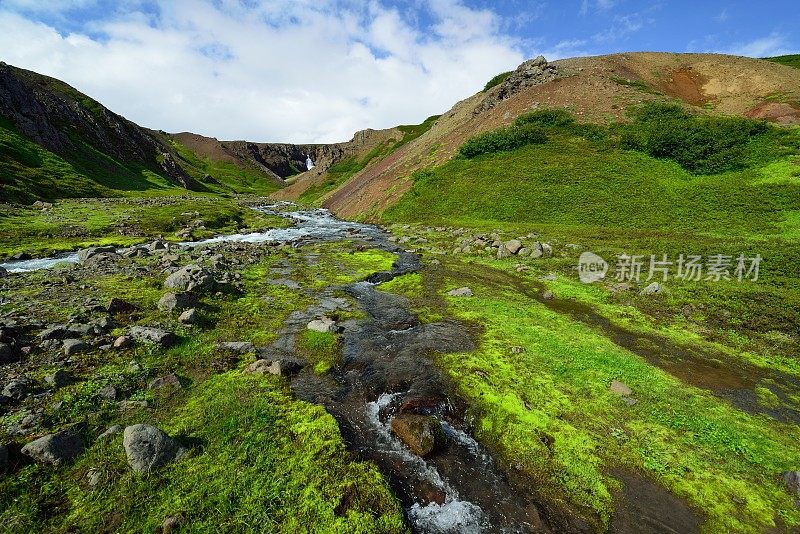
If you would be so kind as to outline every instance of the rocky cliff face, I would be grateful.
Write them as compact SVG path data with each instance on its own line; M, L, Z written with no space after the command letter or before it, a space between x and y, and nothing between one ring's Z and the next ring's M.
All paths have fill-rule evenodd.
M10 122L21 134L68 161L78 158L99 158L92 149L125 164L135 164L159 173L188 189L195 189L199 186L174 160L170 151L146 130L109 110L94 100L61 81L8 65L0 62L0 116Z

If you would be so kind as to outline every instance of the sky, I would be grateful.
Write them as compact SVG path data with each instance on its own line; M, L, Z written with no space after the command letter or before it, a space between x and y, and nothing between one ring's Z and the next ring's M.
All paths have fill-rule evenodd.
M800 53L800 10L796 0L728 1L560 0L364 0L0 0L0 61L59 78L142 126L173 132L190 131L219 139L299 143L347 141L360 129L418 123L480 90L495 74L515 68L526 59L542 54L549 59L632 51L716 52L757 57Z

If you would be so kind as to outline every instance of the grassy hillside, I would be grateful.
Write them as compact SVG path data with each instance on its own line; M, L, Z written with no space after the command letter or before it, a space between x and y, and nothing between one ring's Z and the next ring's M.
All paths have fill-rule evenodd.
M7 120L0 118L0 201L28 203L38 198L46 199L117 195L128 192L153 190L162 193L179 189L164 178L147 169L125 165L82 144L83 151L74 153L74 157L67 161L20 135Z
M765 58L766 60L785 65L797 68L800 68L800 54L794 54L792 55L788 55L780 56Z
M635 111L632 124L603 127L577 125L561 112L526 115L517 124L535 124L545 139L509 128L477 136L466 143L462 155L440 166L414 172L412 189L381 216L419 249L437 254L443 266L429 270L415 287L394 283L427 317L451 313L486 326L480 349L473 354L442 357L440 361L478 413L478 434L500 457L529 475L544 492L610 520L619 486L611 471L630 468L657 482L701 512L707 532L757 532L774 525L790 530L800 524L800 517L779 477L785 470L796 469L798 426L775 414L783 410L800 414L800 365L796 357L800 348L800 281L795 273L800 256L800 128L785 130L742 119L715 119L677 114L667 106ZM751 282L669 279L664 292L653 297L638 294L649 281L618 289L614 277L590 286L577 281L576 268L581 251L593 251L611 263L620 254L676 258L681 254L763 256L759 280ZM464 252L462 236L497 234L504 240L523 235L553 244L554 257L536 260L519 257L497 259L478 246ZM613 379L632 387L635 404L629 406L608 390ZM475 298L448 298L444 308L435 296L467 284ZM473 229L459 234L441 229L455 226ZM546 289L556 296L554 305L541 296Z

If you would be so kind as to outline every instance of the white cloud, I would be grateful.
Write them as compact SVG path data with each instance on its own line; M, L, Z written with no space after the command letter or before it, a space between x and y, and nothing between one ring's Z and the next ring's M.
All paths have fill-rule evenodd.
M478 91L489 78L524 61L520 43L500 34L501 20L493 11L468 8L454 0L428 0L424 6L432 20L430 27L420 27L417 19L374 1L367 5L347 0L246 2L222 0L213 3L196 0L161 0L159 16L132 11L86 24L83 31L62 36L55 28L33 20L28 11L12 11L34 0L4 0L0 8L0 60L62 79L143 126L171 131L187 130L224 139L245 139L258 141L325 142L349 139L356 130L368 127L378 128L421 120L431 114L444 112L456 101Z

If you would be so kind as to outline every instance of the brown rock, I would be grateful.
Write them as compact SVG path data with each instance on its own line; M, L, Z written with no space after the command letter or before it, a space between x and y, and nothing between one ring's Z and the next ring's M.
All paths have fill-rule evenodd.
M429 455L446 443L446 437L440 422L435 417L413 414L403 414L395 417L391 422L391 428L401 441L416 455L424 457Z

